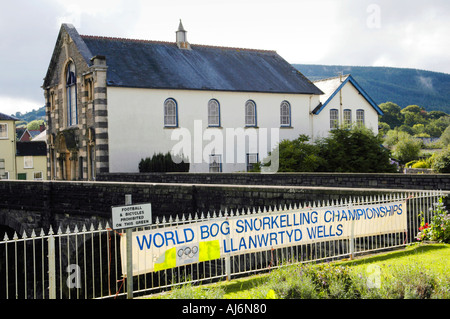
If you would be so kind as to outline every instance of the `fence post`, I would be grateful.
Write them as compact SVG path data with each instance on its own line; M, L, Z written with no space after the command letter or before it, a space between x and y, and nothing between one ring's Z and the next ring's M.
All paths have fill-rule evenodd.
M226 280L229 281L231 280L231 258L229 254L225 256L225 266L226 276Z
M48 263L49 271L48 269L49 283L49 299L56 299L56 264L55 257L56 259L55 248L55 238L53 235L52 227L49 231L48 246Z
M127 299L133 299L133 274L132 265L133 267L132 260L132 228L127 228L126 231L126 242L127 270ZM132 203L132 196L131 194L127 194L126 196L125 194L125 205L131 205Z
M356 220L352 219L351 224L351 231L349 241L349 256L350 260L352 260L354 256L354 252L355 248L354 246L355 242L354 237L354 231L355 221ZM349 208L352 212L353 210L353 205L351 204Z

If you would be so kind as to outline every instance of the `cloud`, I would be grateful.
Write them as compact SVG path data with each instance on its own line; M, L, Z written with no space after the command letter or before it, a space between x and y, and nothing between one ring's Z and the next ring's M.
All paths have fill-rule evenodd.
M25 101L34 101L37 108L44 104L44 98L41 86L49 64L61 23L66 22L74 24L80 34L139 38L174 42L178 19L182 19L191 43L275 50L290 63L305 63L355 65L379 65L425 69L450 73L450 61L447 56L450 49L450 0L411 1L401 0L281 0L277 1L269 0L170 0L166 1L146 0L111 0L107 1L85 0L43 0L37 1L16 0L3 3L0 16L0 66L2 73L0 80L0 96L9 98L0 100L0 113L6 108L5 104L26 105ZM17 99L17 103L13 103L11 98Z
M360 1L356 3L352 1L342 2L337 15L342 17L336 37L329 44L327 53L323 57L319 63L328 64L368 65L417 68L450 73L450 61L447 53L450 48L450 21L448 17L450 13L450 2L441 0L423 2L417 1L388 1L384 0L374 1Z

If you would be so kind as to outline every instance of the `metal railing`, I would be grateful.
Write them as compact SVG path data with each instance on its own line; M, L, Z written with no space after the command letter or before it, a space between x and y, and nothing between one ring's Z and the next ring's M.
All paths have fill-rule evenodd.
M10 234L6 233L0 243L0 299L68 299L121 298L126 296L126 285L122 276L120 249L120 234L106 225L95 227L91 225L89 229L81 227L54 230L50 228L46 233L42 230L37 234L33 230L30 235L24 232L20 238L16 233ZM436 202L445 195L439 191L426 192L400 192L381 196L352 198L331 202L316 202L290 207L266 207L257 210L231 211L183 216L156 218L153 224L145 229L160 228L204 221L213 218L270 212L275 213L311 207L348 207L354 205L385 203L401 200L407 200L408 223L407 232L382 234L344 239L325 240L275 249L242 254L178 267L133 277L133 291L135 296L167 290L174 286L190 282L209 282L221 280L231 277L244 276L270 270L286 263L299 263L315 261L327 261L367 253L404 246L414 242L421 220L420 213L426 222L430 222Z

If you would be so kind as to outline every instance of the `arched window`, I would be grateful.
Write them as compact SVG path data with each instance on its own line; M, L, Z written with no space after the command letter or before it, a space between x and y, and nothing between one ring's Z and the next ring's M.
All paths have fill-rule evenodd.
M257 120L256 105L254 101L250 100L248 100L245 105L245 125L248 126L257 126Z
M343 121L344 127L348 128L351 127L352 123L352 114L350 109L344 109L343 114Z
M356 123L358 127L363 127L365 124L365 113L363 109L358 109L356 112Z
M291 107L289 102L285 101L283 101L280 106L280 125L283 127L290 127L291 125Z
M167 127L178 127L178 116L177 103L174 99L170 98L164 102L164 126Z
M67 108L67 122L68 126L70 126L78 124L77 103L77 96L76 89L77 91L76 82L76 73L75 66L73 62L69 62L67 66L66 73L66 94L67 98L66 102Z
M219 102L215 99L211 99L208 103L208 126L213 127L220 127L221 124L220 119L220 106Z
M331 109L330 112L330 129L334 129L339 127L339 121L338 110L336 109Z

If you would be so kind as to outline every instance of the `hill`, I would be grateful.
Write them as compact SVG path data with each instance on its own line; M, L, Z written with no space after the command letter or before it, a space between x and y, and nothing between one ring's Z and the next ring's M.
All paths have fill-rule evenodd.
M16 117L20 120L25 122L28 123L35 120L43 120L45 121L46 114L45 113L45 106L42 106L42 107L36 110L34 109L31 111L24 114L20 113L22 112L16 112L15 114L11 114Z
M373 99L378 104L390 101L395 103L403 108L409 105L418 105L423 107L428 111L442 111L450 114L450 74L422 70L403 68L379 67L351 66L327 65L293 64L300 72L312 81L336 76L341 72L344 74L351 74L355 79Z

